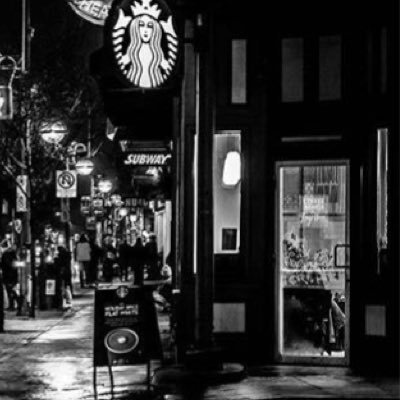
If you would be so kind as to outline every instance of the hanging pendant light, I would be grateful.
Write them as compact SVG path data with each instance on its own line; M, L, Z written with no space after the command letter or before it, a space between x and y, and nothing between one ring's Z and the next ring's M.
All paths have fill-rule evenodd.
M223 169L222 182L225 187L235 187L239 182L241 178L241 162L240 153L237 151L229 151L226 155L224 162Z

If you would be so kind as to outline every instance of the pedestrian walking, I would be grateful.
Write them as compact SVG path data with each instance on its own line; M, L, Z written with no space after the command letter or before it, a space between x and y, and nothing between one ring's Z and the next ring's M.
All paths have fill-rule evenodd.
M134 284L139 285L143 285L144 275L144 271L146 260L146 250L142 242L142 240L139 236L131 250L131 257L133 265L134 277Z
M149 239L145 246L146 262L148 269L148 280L157 280L161 278L161 269L158 264L158 254L156 238L155 234L150 234Z
M128 271L130 258L129 254L130 250L131 250L129 245L128 244L126 239L123 239L119 246L118 251L119 270L121 282L124 278L126 282L128 279Z
M8 298L9 310L15 310L15 303L18 299L16 288L18 281L18 272L13 262L17 259L16 246L17 245L13 244L3 252L1 259L1 265L3 277L3 282L6 289L7 296Z
M80 270L79 273L80 277L80 281L81 289L88 285L88 278L90 273L89 268L91 257L91 252L90 245L86 236L84 233L82 233L76 246L76 261L78 261Z
M88 281L89 285L92 286L96 283L98 275L98 268L100 260L102 256L102 250L100 246L96 243L94 238L92 237L89 242L91 250L91 256L89 264L89 268Z
M72 304L72 290L71 292L72 284L71 259L71 255L69 251L63 246L57 246L58 254L55 260L55 263L57 267L59 279L60 291L62 307L64 309L71 308Z
M160 285L158 292L164 297L167 303L166 308L168 308L172 301L172 274L171 261L171 257L170 252L169 254L166 258L166 261L164 265L161 270L161 277L163 281L162 285Z
M117 258L117 252L115 247L113 246L111 238L105 238L103 252L103 279L107 282L112 282L114 273L113 268Z

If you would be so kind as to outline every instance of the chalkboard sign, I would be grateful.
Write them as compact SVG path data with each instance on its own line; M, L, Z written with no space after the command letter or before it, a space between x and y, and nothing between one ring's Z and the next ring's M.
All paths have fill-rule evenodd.
M93 355L94 366L142 364L152 359L162 359L162 349L156 311L153 299L152 288L122 285L108 285L104 288L97 288L95 294L94 327L94 347Z

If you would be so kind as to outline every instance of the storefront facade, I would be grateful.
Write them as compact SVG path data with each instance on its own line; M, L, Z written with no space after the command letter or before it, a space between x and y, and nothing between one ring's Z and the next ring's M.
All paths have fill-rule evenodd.
M179 119L175 120L175 190L173 218L175 225L173 241L177 268L176 285L182 293L178 327L178 342L186 347L200 340L209 345L212 339L224 349L225 358L260 363L303 363L370 367L377 362L393 371L398 362L398 252L398 129L395 109L396 51L393 10L379 6L361 10L333 5L331 10L289 2L265 11L245 10L237 4L220 2L200 11L196 6L186 22L184 73Z

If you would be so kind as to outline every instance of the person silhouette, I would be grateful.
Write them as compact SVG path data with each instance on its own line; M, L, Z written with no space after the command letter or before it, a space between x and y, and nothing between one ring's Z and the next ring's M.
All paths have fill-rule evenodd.
M130 252L133 265L134 277L134 285L142 285L144 278L144 271L146 259L146 251L143 245L142 240L139 236L136 240L135 245L132 247Z

